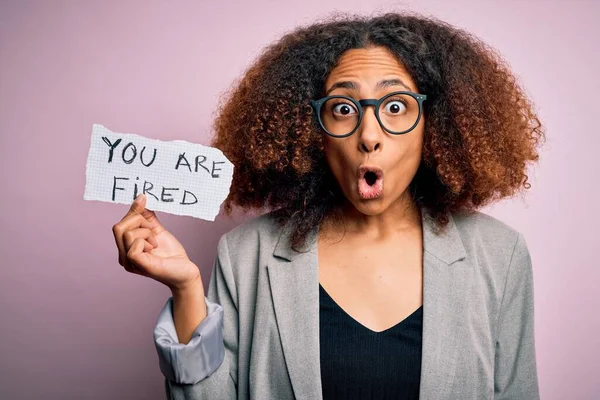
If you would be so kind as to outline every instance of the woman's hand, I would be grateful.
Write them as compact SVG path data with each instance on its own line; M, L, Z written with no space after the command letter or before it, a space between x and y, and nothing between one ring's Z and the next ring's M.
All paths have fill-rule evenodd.
M179 241L161 224L153 211L145 209L146 201L146 196L140 193L134 201L124 218L112 227L113 232L118 249L119 257L119 263L129 272L152 278L168 286L173 291L182 292L191 287L204 291L199 269L188 257L185 250Z

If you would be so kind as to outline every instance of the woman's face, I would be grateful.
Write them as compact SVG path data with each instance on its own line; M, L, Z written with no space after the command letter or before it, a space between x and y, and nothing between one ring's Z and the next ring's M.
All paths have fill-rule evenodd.
M417 170L421 160L424 126L424 117L422 116L417 126L407 133L399 135L390 134L381 127L376 118L374 107L366 106L361 124L352 135L344 138L337 138L324 134L325 157L332 172L346 197L358 211L368 215L378 215L394 204L399 204L406 200L407 189ZM357 100L368 98L378 99L391 92L403 90L419 93L415 84L408 73L394 56L385 47L373 47L366 49L352 49L343 54L337 66L332 70L325 83L326 95L345 95ZM330 118L346 118L351 110L342 104L330 110ZM404 110L401 103L388 103L386 111L392 114L389 118L399 118L392 115ZM374 182L375 175L371 173L366 176L361 166L375 167L381 169L381 176ZM385 120L382 107L379 115ZM397 80L383 85L380 83L391 80Z

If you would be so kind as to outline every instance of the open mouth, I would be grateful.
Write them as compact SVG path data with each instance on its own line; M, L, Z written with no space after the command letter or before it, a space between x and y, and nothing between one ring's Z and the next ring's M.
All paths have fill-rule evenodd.
M381 196L383 189L383 172L380 168L372 166L361 166L358 171L358 189L360 197L364 199L372 199Z
M377 175L375 172L371 171L367 171L364 175L364 178L369 186L373 186L376 183L377 179Z

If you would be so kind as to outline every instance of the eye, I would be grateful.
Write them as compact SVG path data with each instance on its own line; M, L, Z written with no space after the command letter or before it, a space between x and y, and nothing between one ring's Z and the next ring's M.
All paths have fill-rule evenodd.
M406 110L406 106L404 102L400 100L390 100L388 103L387 101L384 108L384 112L394 115L401 114Z
M356 108L352 104L344 102L342 102L335 104L332 108L332 110L334 114L343 116L350 115L357 113L357 112Z

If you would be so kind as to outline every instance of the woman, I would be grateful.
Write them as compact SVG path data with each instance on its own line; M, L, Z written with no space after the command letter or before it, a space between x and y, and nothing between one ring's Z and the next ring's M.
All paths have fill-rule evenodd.
M269 211L222 235L206 297L198 267L189 260L183 247L145 206L145 196L138 197L125 217L113 227L121 263L127 271L147 276L166 284L173 294L160 314L154 334L168 398L181 399L371 399L534 399L539 398L535 357L532 268L524 237L513 228L475 209L528 187L526 166L539 158L536 148L545 135L531 105L508 68L492 50L472 36L441 21L410 14L387 14L371 18L354 16L315 24L289 33L263 53L229 95L216 120L214 146L220 148L235 165L232 190L224 205L228 214L233 206Z

